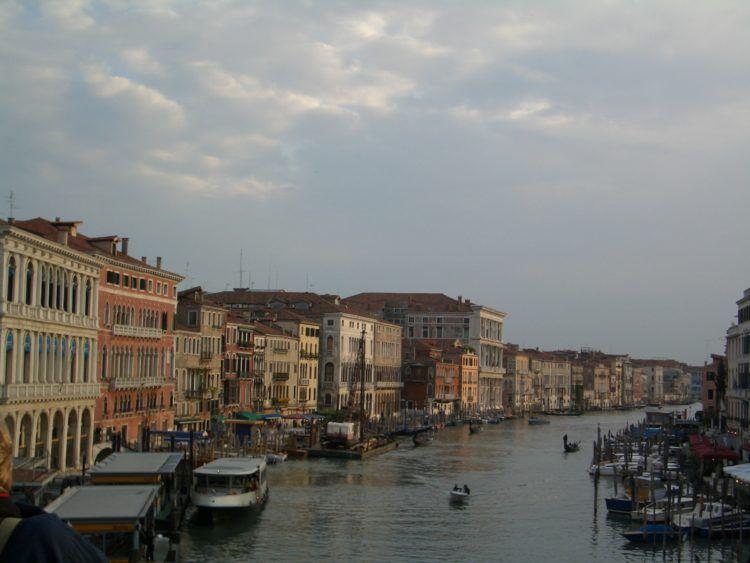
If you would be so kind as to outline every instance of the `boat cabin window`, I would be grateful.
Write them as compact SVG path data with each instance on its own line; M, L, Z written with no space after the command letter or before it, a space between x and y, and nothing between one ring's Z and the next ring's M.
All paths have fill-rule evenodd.
M257 489L258 483L258 473L250 475L208 475L196 474L196 489L212 489L218 491L246 492Z

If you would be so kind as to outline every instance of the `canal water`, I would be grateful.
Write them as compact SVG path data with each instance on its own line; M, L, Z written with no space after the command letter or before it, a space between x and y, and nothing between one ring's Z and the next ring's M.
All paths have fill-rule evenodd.
M292 461L269 467L270 500L261 512L218 518L212 526L190 521L183 531L182 553L187 561L297 561L302 560L427 561L734 561L734 542L689 541L666 549L630 545L620 534L631 526L630 521L608 517L603 500L613 492L612 479L602 478L597 491L587 472L597 428L614 432L643 417L643 411L593 413L578 417L552 417L550 425L530 426L523 419L485 426L485 432L470 436L468 426L448 428L438 433L433 444L416 448L405 439L397 450L363 462L328 460ZM447 495L454 484L468 484L473 494L465 506L452 506ZM562 436L567 433L571 440L582 440L580 453L562 454Z

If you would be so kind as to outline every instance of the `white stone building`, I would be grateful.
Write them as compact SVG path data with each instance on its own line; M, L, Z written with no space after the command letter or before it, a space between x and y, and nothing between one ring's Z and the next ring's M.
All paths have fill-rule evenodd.
M3 259L0 298L0 330L4 352L0 357L0 417L5 423L13 439L14 457L25 459L25 464L42 465L54 470L63 470L91 463L94 428L95 403L101 389L96 374L98 281L100 265L95 258L70 246L68 237L75 234L77 223L56 223L59 233L55 241L36 235L4 220L0 225L0 254Z

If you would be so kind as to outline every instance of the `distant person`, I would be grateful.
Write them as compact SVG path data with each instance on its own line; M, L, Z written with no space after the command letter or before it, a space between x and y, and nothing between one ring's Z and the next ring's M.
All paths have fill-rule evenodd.
M55 515L44 512L42 509L29 505L13 503L10 498L10 492L12 488L12 443L4 423L0 425L0 562L27 563L106 563L107 559L103 553Z
M463 490L467 495L470 494L470 490L468 486L466 484L463 486Z

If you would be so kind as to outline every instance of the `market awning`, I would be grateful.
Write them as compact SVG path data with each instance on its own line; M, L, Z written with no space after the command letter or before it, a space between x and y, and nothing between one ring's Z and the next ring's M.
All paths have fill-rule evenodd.
M738 480L746 483L750 483L750 463L746 464L742 464L724 468L724 473Z
M739 453L724 446L714 442L706 436L694 434L690 436L691 449L695 455L704 459L740 461L740 457Z

